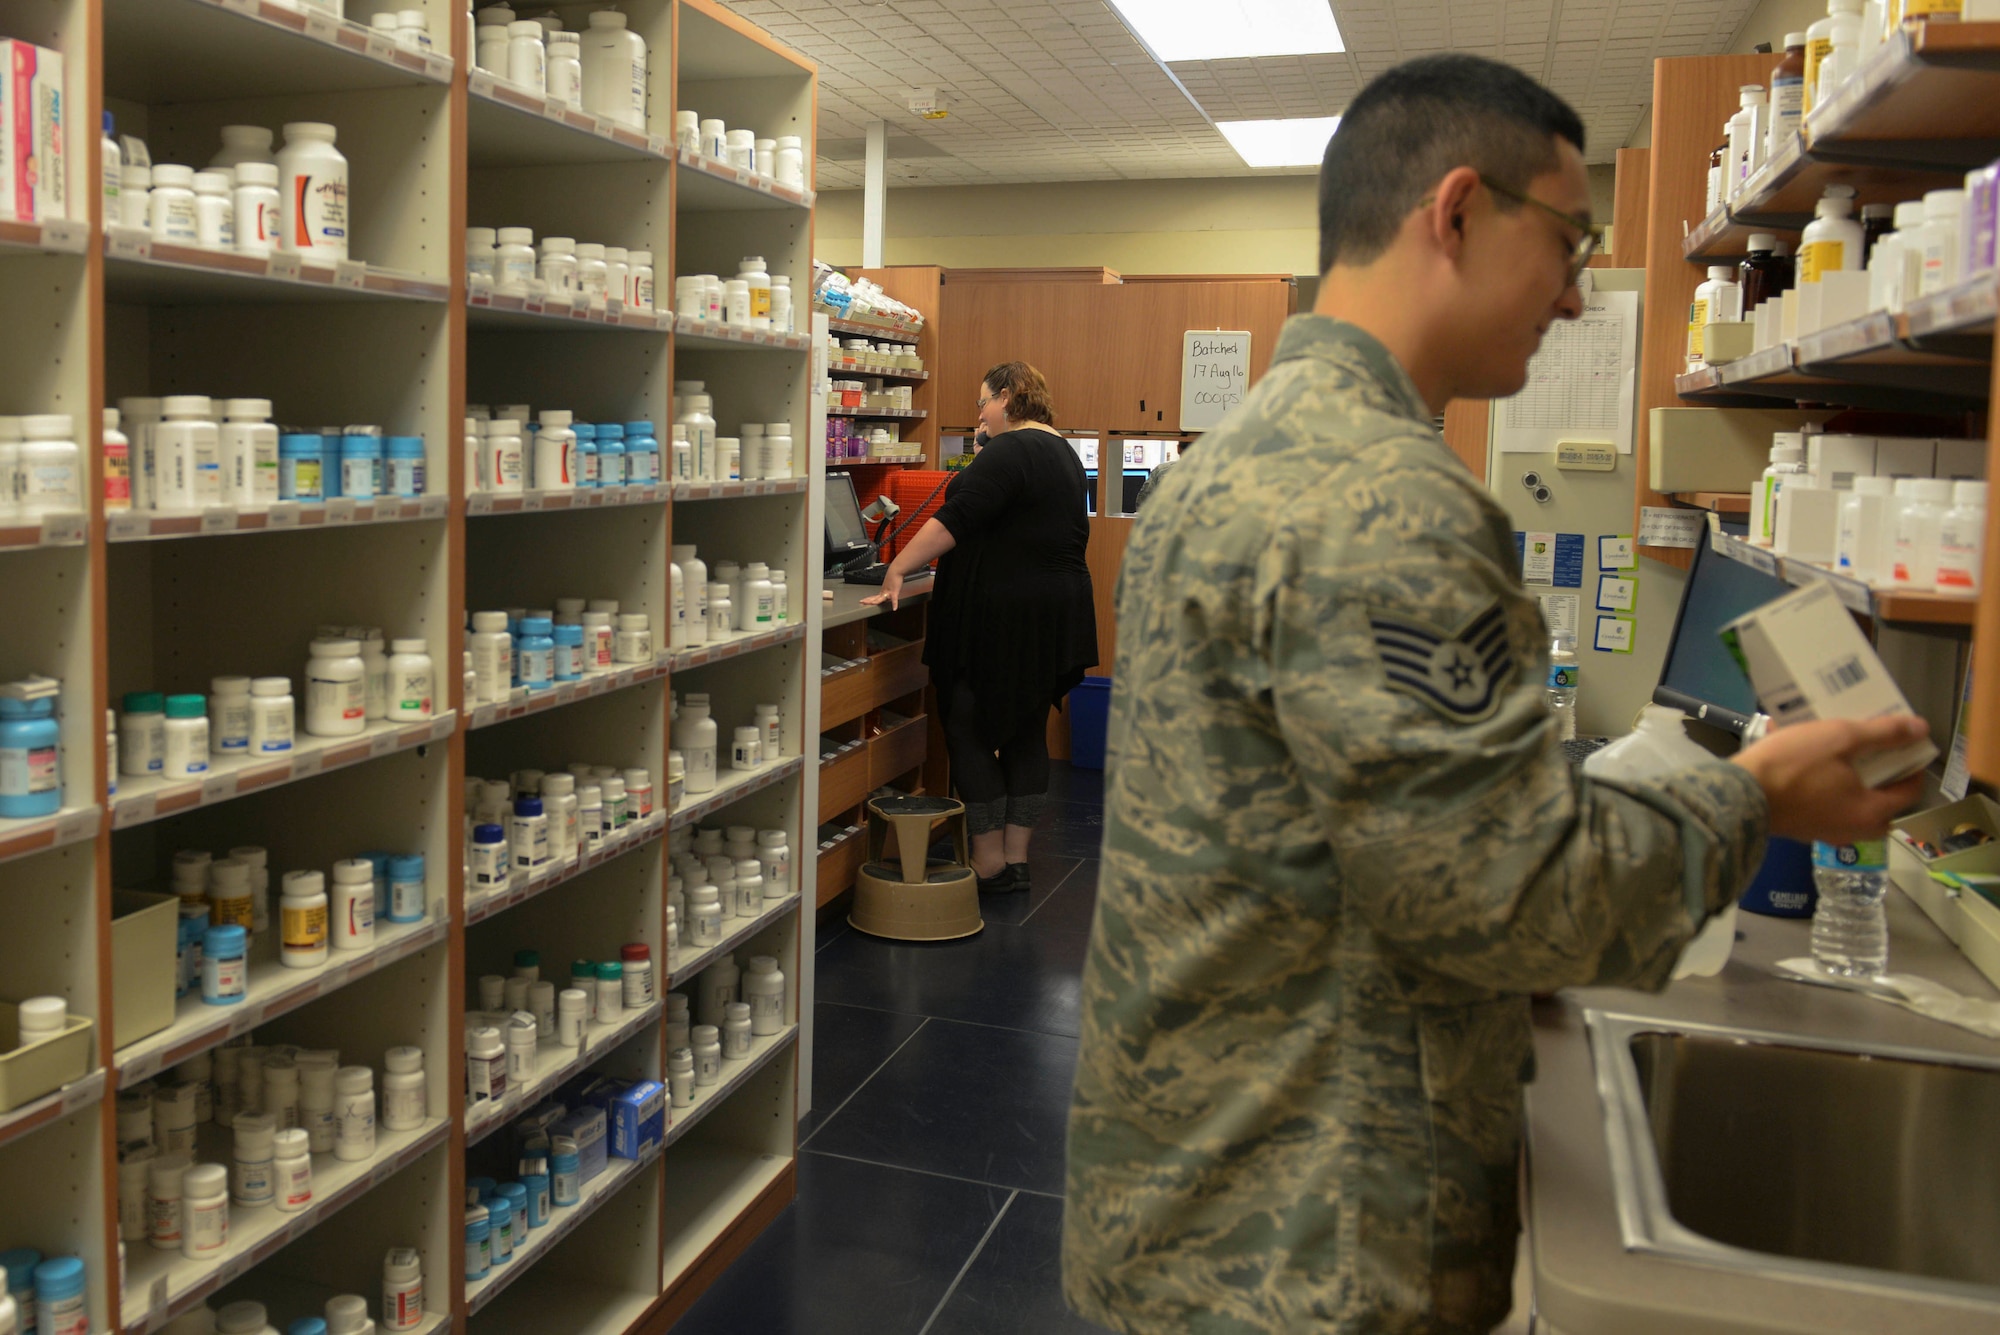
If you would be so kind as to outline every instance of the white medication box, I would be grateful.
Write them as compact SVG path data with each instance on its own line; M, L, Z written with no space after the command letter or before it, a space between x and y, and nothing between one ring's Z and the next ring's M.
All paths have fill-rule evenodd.
M1834 491L1850 491L1855 477L1875 474L1876 439L1871 436L1813 433L1806 436L1807 472L1815 478L1819 487Z
M1895 479L1910 478L1927 478L1932 477L1936 454L1936 441L1928 438L1886 437L1876 438L1875 474Z
M1839 506L1844 494L1822 485L1800 486L1786 485L1778 494L1773 537L1773 549L1776 554L1811 563L1832 566L1836 556Z
M1764 605L1726 624L1721 637L1750 679L1761 706L1777 726L1815 719L1865 719L1913 712L1853 618L1827 583L1815 583ZM1903 748L1860 756L1855 764L1864 783L1875 788L1918 772L1939 754L1927 738Z
M1938 439L1935 443L1934 477L1955 480L1986 480L1987 446L1986 440Z
M0 218L26 222L67 218L64 73L61 53L14 39L0 39L0 138Z

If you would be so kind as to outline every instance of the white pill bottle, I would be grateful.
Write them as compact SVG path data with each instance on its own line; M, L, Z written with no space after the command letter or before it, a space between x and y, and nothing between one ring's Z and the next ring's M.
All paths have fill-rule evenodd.
M284 125L285 147L277 156L283 225L279 234L280 250L302 254L323 263L348 258L350 233L348 160L335 148L336 126L320 122L294 122Z

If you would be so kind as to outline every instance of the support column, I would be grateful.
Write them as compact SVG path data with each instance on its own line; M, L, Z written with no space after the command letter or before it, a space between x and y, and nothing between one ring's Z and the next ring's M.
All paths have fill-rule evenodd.
M877 268L884 266L884 240L886 201L886 123L876 119L868 124L866 136L862 262L864 267Z

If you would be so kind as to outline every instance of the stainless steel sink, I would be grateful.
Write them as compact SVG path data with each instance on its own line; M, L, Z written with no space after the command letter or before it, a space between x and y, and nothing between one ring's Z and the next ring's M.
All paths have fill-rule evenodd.
M1585 1016L1606 1127L1619 1218L1626 1248L1756 1273L1788 1273L1822 1282L1918 1290L1985 1303L2000 1302L2000 1063L1953 1054L1832 1042L1587 1010Z

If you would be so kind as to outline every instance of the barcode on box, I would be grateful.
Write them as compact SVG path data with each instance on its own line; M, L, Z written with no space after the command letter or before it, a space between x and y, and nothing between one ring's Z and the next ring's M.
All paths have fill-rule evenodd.
M1869 672L1857 656L1851 656L1830 667L1821 669L1819 674L1823 685L1828 692L1836 695L1860 685L1868 679Z

